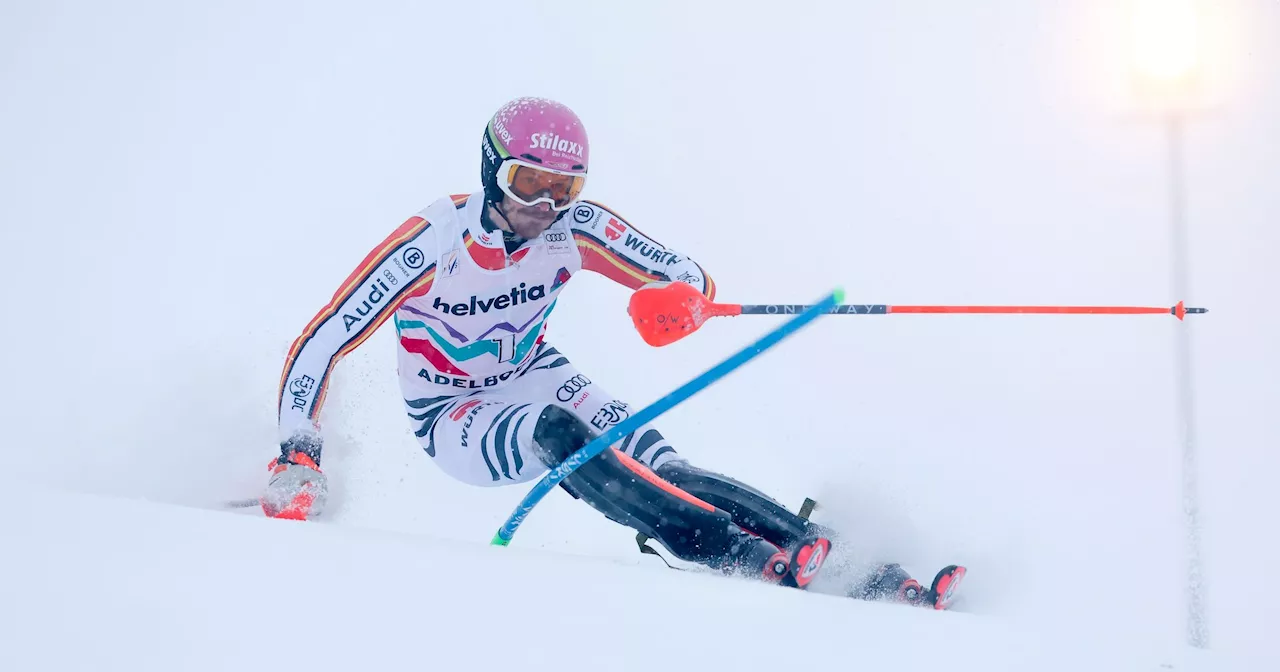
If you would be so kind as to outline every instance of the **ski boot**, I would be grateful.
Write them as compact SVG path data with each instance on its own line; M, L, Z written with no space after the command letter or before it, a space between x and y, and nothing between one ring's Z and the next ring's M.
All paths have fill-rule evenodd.
M782 580L782 585L806 590L817 576L830 554L832 545L830 539L826 536L812 536L795 545L791 554L791 570Z
M768 541L741 531L742 538L731 546L729 555L716 567L725 573L775 583L783 582L792 575L792 566L787 554Z
M929 589L925 590L919 582L910 576L896 563L882 565L869 579L849 591L848 596L858 599L877 601L887 601L942 610L949 608L953 603L956 589L966 573L966 568L952 564L939 571Z
M830 553L831 541L824 536L812 536L796 544L788 550L781 550L773 543L743 530L743 539L734 545L722 569L730 573L758 578L787 587L806 589L817 576Z

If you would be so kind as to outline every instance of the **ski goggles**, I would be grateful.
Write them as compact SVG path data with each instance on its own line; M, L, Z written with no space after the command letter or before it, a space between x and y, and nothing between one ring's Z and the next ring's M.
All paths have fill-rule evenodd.
M586 175L579 173L570 173L546 168L514 158L509 158L501 164L498 173L498 184L503 192L517 202L526 206L532 206L547 201L556 212L566 210L577 199L585 184Z

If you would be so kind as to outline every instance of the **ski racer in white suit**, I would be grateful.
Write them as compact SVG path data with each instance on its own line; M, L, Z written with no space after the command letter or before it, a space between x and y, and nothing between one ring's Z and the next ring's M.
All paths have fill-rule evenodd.
M482 142L482 192L441 198L410 218L367 255L292 345L280 380L278 454L261 505L268 516L303 520L321 513L328 487L320 466L322 441L317 421L333 366L389 319L394 322L399 341L398 366L406 413L423 449L446 474L475 486L500 486L535 480L598 434L628 417L633 409L578 369L546 339L547 321L565 284L582 270L595 271L639 292L662 292L671 283L687 283L713 299L716 284L696 261L656 242L604 205L578 199L587 175L589 149L583 124L569 108L546 99L522 98L503 105L486 126ZM653 425L644 425L564 480L565 489L612 519L652 537L678 557L725 571L803 588L813 580L830 550L832 535L747 485L688 464ZM862 596L921 601L927 594L896 565L887 565L860 589Z

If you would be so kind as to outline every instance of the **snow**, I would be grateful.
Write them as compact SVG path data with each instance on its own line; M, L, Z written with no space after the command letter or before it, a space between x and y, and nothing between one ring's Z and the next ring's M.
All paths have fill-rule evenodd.
M517 669L775 669L797 664L896 670L929 670L978 663L983 670L1121 670L1210 669L1119 644L1068 640L1009 621L851 601L744 581L523 548L505 548L319 523L302 524L177 506L16 486L0 494L0 511L26 513L3 518L7 553L0 625L0 663L8 670L186 670Z
M1280 670L1266 575L1280 560L1273 475L1280 472L1280 313L1264 309L1275 301L1280 169L1280 5L1236 0L1214 4L1203 49L1211 109L1186 127L1193 295L1170 296L1163 135L1127 114L1123 2L1006 0L975 9L952 2L791 3L785 12L730 11L716 3L312 3L308 4L129 2L0 3L0 352L0 670L472 668L477 669L758 669L790 665L900 669ZM387 327L337 366L324 417L333 498L323 519L297 525L219 506L260 492L274 448L275 392L287 345L364 254L405 218L438 196L475 189L482 123L505 100L535 93L575 106L592 137L592 176L585 192L707 268L725 301L802 303L842 285L853 303L1204 304L1212 313L1188 317L833 316L818 323L658 419L664 434L693 462L734 475L794 507L813 496L817 518L849 533L852 561L897 561L921 579L952 561L968 565L962 612L935 614L671 571L636 551L632 534L558 491L539 505L506 550L484 545L526 489L470 489L443 476L412 438L395 389L393 335ZM586 275L569 284L549 327L552 341L598 384L637 406L650 403L760 335L777 317L716 318L693 337L659 350L644 346L625 316L626 291ZM1193 652L1184 647L1183 538L1173 378L1174 330L1192 333L1211 647ZM512 73L513 57L569 64L543 79ZM521 38L556 42L554 54Z

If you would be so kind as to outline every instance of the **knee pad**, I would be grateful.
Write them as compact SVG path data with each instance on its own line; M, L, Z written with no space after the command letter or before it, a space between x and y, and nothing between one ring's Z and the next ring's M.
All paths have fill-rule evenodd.
M747 485L726 476L696 467L683 460L675 460L662 465L657 472L660 477L692 495L730 514L735 524L744 529L768 540L781 548L789 548L806 537L809 526L808 522L765 494Z
M548 468L555 468L571 455L584 446L593 438L585 423L569 412L557 406L549 405L540 413L534 428L533 436L538 457Z
M679 558L695 561L724 555L738 533L730 515L664 481L637 461L611 448L604 451L581 466L561 482L566 491L590 505L609 519L637 530L657 540ZM548 406L540 414L534 430L536 450L540 459L552 469L595 437L583 421L560 407Z
M535 453L541 462L549 469L554 469L575 452L584 446L591 438L589 430L582 421L560 407L549 405L539 414L533 433ZM561 488L576 499L581 499L581 494L572 486L572 475L559 483Z
M857 599L873 600L900 599L906 597L905 590L913 586L919 591L919 583L914 581L897 562L883 565L849 590L848 595Z

